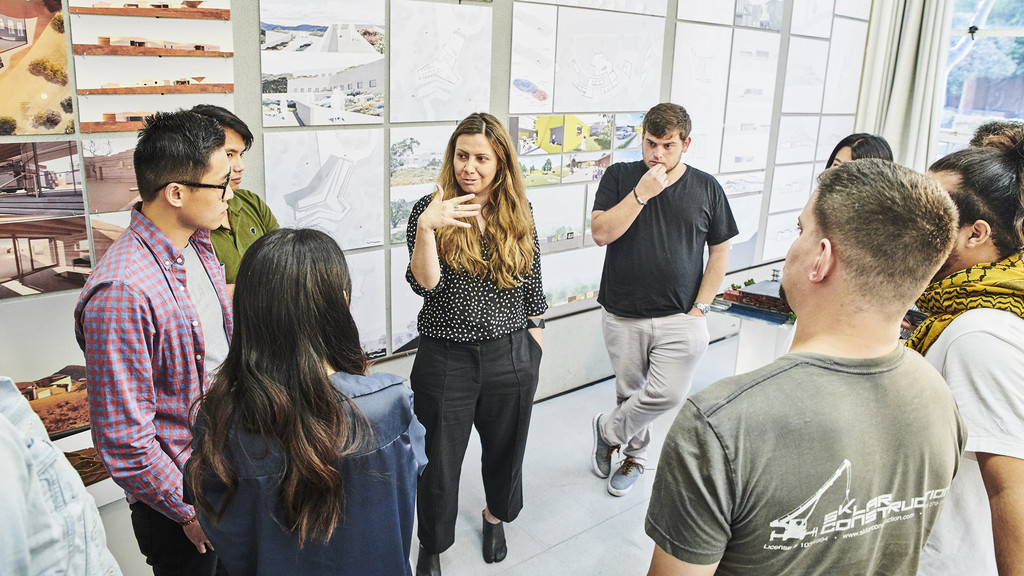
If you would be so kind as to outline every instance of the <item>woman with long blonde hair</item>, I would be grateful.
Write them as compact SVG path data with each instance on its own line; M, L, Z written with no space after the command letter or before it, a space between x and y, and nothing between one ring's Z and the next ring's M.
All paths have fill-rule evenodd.
M418 200L410 215L407 241L411 256L407 279L415 292L425 299L418 320L420 344L411 374L415 413L426 429L428 463L418 486L418 529L420 546L416 575L440 575L439 555L453 544L461 466L473 425L478 429L482 446L482 475L487 504L482 513L484 561L501 562L507 554L502 522L514 521L522 507L522 466L542 350L543 314L547 307L542 288L539 249L533 218L511 138L497 118L487 113L474 113L462 121L451 136L435 193Z

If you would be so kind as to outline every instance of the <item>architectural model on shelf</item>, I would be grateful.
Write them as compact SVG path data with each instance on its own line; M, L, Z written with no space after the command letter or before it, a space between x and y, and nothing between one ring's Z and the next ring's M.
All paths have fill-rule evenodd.
M216 7L227 2L196 0L163 1L157 0L103 1L92 2L79 0L70 0L69 4L70 12L78 14L143 16L170 18L209 19L228 20L230 16L230 9Z
M83 55L159 56L178 56L183 55L192 56L225 57L233 56L233 52L221 50L221 45L167 40L155 40L142 37L116 37L102 36L97 38L97 44L73 44L73 53Z

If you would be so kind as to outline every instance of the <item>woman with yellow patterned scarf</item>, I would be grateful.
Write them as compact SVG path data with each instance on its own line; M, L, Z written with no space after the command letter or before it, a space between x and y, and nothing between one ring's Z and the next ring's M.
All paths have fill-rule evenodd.
M1024 139L1003 136L1000 142L986 142L986 147L962 149L935 162L929 171L950 194L960 213L958 236L950 256L916 304L928 315L906 343L919 352L946 378L968 429L968 440L958 473L946 496L944 507L923 550L919 574L957 574L992 575L1024 572L1024 557L1019 550L1024 534L1024 448L1024 234Z

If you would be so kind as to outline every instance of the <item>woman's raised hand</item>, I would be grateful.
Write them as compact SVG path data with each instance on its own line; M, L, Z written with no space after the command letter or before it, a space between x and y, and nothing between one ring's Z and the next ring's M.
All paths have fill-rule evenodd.
M418 226L424 229L433 231L446 226L457 226L467 228L471 227L470 223L459 219L474 218L480 213L480 206L469 202L474 198L475 194L467 194L455 197L447 200L443 200L443 191L439 185L435 185L435 193L430 203L420 216L418 222Z

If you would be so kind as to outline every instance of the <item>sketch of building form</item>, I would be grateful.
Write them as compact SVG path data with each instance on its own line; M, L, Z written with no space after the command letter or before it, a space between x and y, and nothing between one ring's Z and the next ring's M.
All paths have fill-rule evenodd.
M817 141L815 160L822 161L826 161L829 157L836 144L842 139L849 135L853 132L855 117L851 116L822 116L821 119Z
M417 80L426 81L436 78L453 85L458 83L460 79L455 70L455 66L461 56L466 40L465 36L457 32L450 36L433 59L416 70Z
M732 28L686 23L679 23L677 27L672 88L672 101L684 106L693 120L692 142L684 157L685 163L710 173L719 173L729 69L729 52L732 39Z
M730 172L762 169L766 166L776 79L776 74L780 39L779 35L771 32L737 29L734 33L722 151L720 172Z
M790 32L797 35L810 36L822 38L829 38L831 31L834 0L794 0ZM849 3L849 0L844 0L840 3Z
M822 114L854 114L856 110L864 58L868 26L867 22L836 18L834 22L823 97Z
M285 202L294 210L294 221L298 227L319 229L331 235L339 226L342 220L349 214L351 207L344 197L349 191L348 186L353 168L353 161L333 155L328 157L319 170L307 186L284 196Z
M825 78L829 41L795 37L791 36L784 85L782 113L820 113L825 82Z
M514 114L529 113L552 113L552 97L554 86L557 8L517 2L513 6L513 15L511 69L512 82L510 86L509 111Z
M762 252L762 263L767 263L784 259L790 246L800 234L797 221L800 211L794 212L769 215L766 222L764 244Z
M601 112L611 110L645 109L655 104L661 87L661 63L663 55L664 20L657 17L570 8L558 8L556 66L560 73L555 76L554 111Z
M728 196L734 196L764 191L766 171L758 171L756 172L718 175L716 178Z
M782 165L775 166L770 194L769 210L770 214L787 211L802 209L808 200L813 189L813 164Z
M816 145L820 116L782 116L779 122L777 146L776 151L776 163L781 164L804 162L812 162L815 158Z

